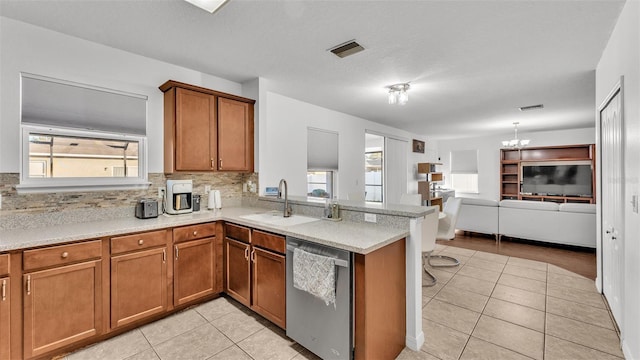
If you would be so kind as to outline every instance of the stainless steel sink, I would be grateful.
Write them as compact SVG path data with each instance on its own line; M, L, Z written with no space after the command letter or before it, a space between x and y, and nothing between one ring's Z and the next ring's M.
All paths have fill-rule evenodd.
M320 221L320 219L316 218L299 215L292 215L289 217L283 217L281 213L268 212L266 213L252 214L248 215L244 215L238 216L244 219L261 223L266 224L278 226L293 226L316 221Z

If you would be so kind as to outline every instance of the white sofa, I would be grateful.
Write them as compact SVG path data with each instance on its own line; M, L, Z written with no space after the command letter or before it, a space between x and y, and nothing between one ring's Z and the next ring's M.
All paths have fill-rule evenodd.
M499 236L507 236L553 243L596 248L596 204L567 203L559 204L550 202L534 201L502 200L499 205Z
M497 201L484 199L463 198L460 214L455 229L466 231L496 235L497 240L504 236L561 244L594 248L596 247L596 204L567 203L559 204L551 202L510 200Z
M493 235L497 238L499 233L499 206L498 201L486 199L470 198L462 198L462 204L456 227L456 229L460 230Z

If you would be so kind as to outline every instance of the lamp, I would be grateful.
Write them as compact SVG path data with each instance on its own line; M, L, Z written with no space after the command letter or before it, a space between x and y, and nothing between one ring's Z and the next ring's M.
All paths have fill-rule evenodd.
M408 95L407 91L410 87L409 83L399 83L401 84L396 84L388 86L389 90L389 95L388 100L389 104L393 105L397 104L398 105L405 105L408 101Z
M513 122L514 126L515 135L514 139L502 141L502 146L505 148L514 148L519 149L525 147L529 144L530 140L524 140L526 139L519 140L518 137L518 126L519 122Z

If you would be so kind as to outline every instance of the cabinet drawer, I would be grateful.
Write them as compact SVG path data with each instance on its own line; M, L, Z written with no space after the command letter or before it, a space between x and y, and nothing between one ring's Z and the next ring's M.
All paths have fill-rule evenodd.
M286 242L285 237L278 235L268 233L257 230L253 230L252 239L252 243L253 245L284 254L286 251Z
M7 254L2 254L4 255L0 255L0 277L9 273L9 255Z
M155 231L117 237L111 238L111 254L117 254L137 250L141 250L154 247L166 245L166 230L161 230L159 231Z
M225 232L226 236L230 238L248 243L251 243L250 230L251 229L244 227L233 224L225 224Z
M54 266L58 266L92 259L99 259L102 255L101 240L95 240L86 242L32 250L23 251L23 267L25 271Z
M211 223L200 224L175 228L173 230L173 238L174 242L180 242L189 240L193 240L201 238L210 237L215 237L216 222Z

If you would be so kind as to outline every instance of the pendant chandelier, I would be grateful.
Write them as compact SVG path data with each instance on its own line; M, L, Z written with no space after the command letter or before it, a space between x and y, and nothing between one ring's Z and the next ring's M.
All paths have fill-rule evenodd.
M509 148L520 149L525 147L529 144L530 140L520 139L518 139L518 126L519 122L513 122L514 126L515 135L514 139L502 141L502 147L505 148Z

